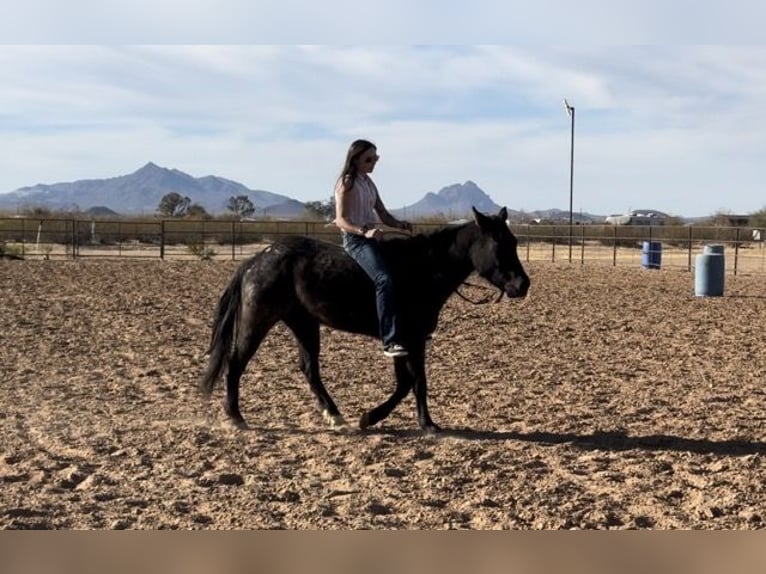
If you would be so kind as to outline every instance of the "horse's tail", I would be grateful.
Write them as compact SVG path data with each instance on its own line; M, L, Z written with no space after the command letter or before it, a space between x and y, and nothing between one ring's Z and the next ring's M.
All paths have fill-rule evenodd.
M242 280L248 266L243 264L237 271L219 300L215 313L210 344L208 349L209 359L206 371L199 381L198 386L199 390L207 396L210 396L217 381L222 375L228 365L229 357L234 341L241 302Z

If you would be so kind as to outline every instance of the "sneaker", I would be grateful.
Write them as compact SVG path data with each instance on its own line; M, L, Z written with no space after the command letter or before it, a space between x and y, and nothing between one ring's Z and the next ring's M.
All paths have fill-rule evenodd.
M384 346L383 351L384 355L388 357L400 357L407 356L408 352L406 348L396 343L394 343Z

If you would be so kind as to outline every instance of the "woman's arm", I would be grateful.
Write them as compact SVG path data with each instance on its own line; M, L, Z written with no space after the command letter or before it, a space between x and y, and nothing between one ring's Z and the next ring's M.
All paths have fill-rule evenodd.
M411 231L412 231L412 225L410 222L399 220L389 213L382 201L376 187L376 197L375 210L383 223L390 227Z

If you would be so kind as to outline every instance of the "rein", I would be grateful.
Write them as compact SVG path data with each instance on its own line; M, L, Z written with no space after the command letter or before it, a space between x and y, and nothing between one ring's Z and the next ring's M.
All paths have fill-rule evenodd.
M481 300L477 300L475 301L462 294L457 288L454 292L464 300L470 303L475 305L486 304L492 302L496 303L500 301L504 293L502 290L499 290L499 294L496 298L488 297ZM475 287L483 289L487 289L489 288L482 285L478 285L474 284L464 281L461 285L466 285L471 287Z

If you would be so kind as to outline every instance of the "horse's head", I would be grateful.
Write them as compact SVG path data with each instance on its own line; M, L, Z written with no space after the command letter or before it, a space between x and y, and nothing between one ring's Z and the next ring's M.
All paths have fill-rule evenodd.
M498 215L486 216L472 207L474 220L480 231L480 235L471 248L471 258L474 268L478 274L497 287L509 297L525 297L531 284L517 253L517 240L509 228L507 221L507 210L503 206Z

